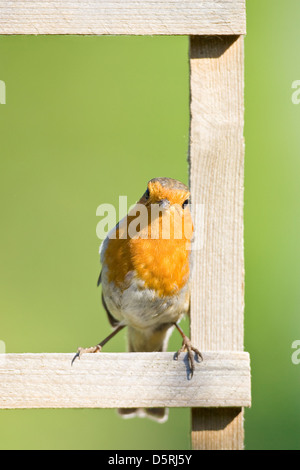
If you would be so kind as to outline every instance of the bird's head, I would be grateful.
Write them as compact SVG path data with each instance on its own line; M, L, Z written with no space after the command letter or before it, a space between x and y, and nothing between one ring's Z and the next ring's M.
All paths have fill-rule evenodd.
M180 182L171 178L162 177L151 179L148 183L147 188L145 192L139 202L140 203L149 206L153 204L157 204L163 209L167 209L174 205L180 207L184 210L188 206L189 202L190 192L187 186Z
M151 232L154 237L163 238L161 224L157 225L158 221L165 221L166 233L172 238L182 238L192 239L193 227L192 220L189 208L189 203L190 191L186 185L172 178L161 177L154 178L149 181L145 192L138 203L147 207L148 211L148 215L151 227Z

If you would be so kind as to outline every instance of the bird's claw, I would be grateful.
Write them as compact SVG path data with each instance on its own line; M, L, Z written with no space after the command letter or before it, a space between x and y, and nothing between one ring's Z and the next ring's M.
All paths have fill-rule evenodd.
M96 345L96 346L88 348L83 348L79 347L77 351L77 352L73 358L71 362L71 365L73 365L73 364L77 358L80 359L82 355L82 354L87 353L95 353L100 352L102 348L100 345Z

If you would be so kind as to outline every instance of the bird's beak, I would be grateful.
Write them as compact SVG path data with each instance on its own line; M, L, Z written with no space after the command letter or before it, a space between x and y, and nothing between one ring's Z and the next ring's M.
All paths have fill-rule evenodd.
M160 208L164 209L168 209L170 206L170 201L167 199L163 199L159 201L159 204Z

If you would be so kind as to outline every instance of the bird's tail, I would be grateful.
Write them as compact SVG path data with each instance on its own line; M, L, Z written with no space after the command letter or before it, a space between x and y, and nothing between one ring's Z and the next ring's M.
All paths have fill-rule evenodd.
M151 419L157 422L162 423L166 422L168 418L168 408L163 408L156 407L152 408L119 408L118 411L121 417L126 419L129 418L139 417L141 418L146 417Z
M161 352L166 350L168 341L172 328L168 327L162 328L154 332L141 331L128 326L128 342L129 352ZM163 423L167 421L169 412L168 408L156 407L150 408L122 408L118 409L118 412L123 418L146 417L158 422Z

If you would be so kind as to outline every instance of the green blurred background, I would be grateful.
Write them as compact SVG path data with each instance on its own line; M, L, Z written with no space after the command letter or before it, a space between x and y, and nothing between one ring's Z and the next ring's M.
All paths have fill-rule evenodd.
M96 208L105 201L117 205L119 195L127 195L129 204L137 200L151 177L166 175L188 182L187 156L189 119L188 37L10 37L0 36L0 77L7 85L7 105L0 105L0 205L1 209L0 278L0 340L5 341L7 352L71 352L79 346L93 345L111 331L100 303L100 291L95 288L99 269ZM291 363L292 341L299 339L300 277L300 250L298 246L300 226L300 132L300 105L292 105L292 81L300 79L300 5L298 0L250 0L247 5L248 34L245 40L245 102L246 108L245 223L246 288L245 347L251 353L253 382L253 407L245 413L246 449L300 449L300 367ZM188 409L172 409L168 423L162 425L146 420L121 420L114 410L34 410L0 411L0 449L190 449L190 414ZM107 345L106 351L124 351L126 346L125 334L121 334ZM170 343L170 350L178 349L179 339L175 334Z

